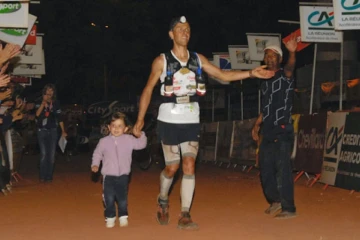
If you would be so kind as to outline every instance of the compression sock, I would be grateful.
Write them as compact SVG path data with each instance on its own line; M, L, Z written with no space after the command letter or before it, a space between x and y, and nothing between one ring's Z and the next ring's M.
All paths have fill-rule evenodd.
M159 196L161 200L168 200L168 198L169 190L171 186L173 181L173 177L171 177L171 178L165 175L165 171L163 170L160 175L160 194Z
M195 186L195 175L186 175L184 174L182 179L181 188L181 211L184 212L189 212L191 205L193 197Z

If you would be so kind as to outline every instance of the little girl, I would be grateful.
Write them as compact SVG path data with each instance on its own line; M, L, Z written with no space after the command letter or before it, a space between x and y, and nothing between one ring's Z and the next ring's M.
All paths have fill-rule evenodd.
M105 208L104 214L107 228L111 228L115 226L116 215L115 202L117 202L120 227L126 227L128 224L128 213L127 206L128 190L129 174L131 170L132 155L132 151L145 148L147 143L147 139L143 131L140 137L138 138L126 133L131 133L131 127L127 118L123 113L117 112L112 115L108 127L110 134L100 140L93 154L91 168L94 173L98 172L100 163L102 160L102 168L101 172L103 176L103 200Z

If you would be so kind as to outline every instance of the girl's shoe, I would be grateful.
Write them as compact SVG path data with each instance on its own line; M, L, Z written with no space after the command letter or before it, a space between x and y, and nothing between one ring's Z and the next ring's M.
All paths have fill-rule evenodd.
M119 223L120 227L127 227L128 225L128 216L121 216L119 219Z
M7 189L1 189L1 191L5 196L8 195L8 194L6 190Z
M105 219L106 223L106 227L108 228L112 228L116 225L115 224L116 217L112 217L114 218L107 218Z

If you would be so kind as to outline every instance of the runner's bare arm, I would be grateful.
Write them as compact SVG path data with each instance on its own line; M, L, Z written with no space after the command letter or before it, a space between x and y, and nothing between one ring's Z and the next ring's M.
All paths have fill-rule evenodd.
M261 66L248 71L235 70L233 71L225 71L210 63L207 59L207 58L200 54L198 54L200 59L202 63L203 70L210 75L214 77L223 81L234 81L243 80L249 78L266 78L264 79L270 78L275 75L273 71L265 70L266 66Z
M164 60L163 56L159 56L153 60L151 72L146 85L142 93L140 98L139 109L137 120L134 126L133 133L135 136L140 137L141 135L141 131L144 125L144 118L150 102L152 95L153 90L157 82L158 82L163 70Z

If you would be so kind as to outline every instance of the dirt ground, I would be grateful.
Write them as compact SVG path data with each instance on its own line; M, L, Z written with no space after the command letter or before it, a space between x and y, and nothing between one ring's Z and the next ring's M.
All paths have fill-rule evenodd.
M20 172L24 179L14 183L13 192L7 196L0 195L0 239L5 240L42 240L115 239L154 239L158 240L195 239L296 239L303 240L360 239L360 194L356 192L352 194L346 190L330 187L326 190L322 190L323 184L317 183L311 188L306 187L307 178L303 176L295 185L295 198L298 211L298 218L278 221L263 213L267 205L262 193L257 170L253 170L249 173L242 172L240 166L235 169L215 166L209 163L198 163L196 179L196 191L191 212L193 219L201 228L197 231L186 231L176 229L180 206L180 180L176 181L170 197L170 212L171 220L169 226L159 226L155 218L160 168L154 164L148 171L143 171L134 166L129 191L129 227L125 228L116 227L112 229L105 228L101 198L101 183L91 181L90 167L91 154L82 153L68 163L63 156L58 155L53 182L46 184L38 182L37 156L24 156Z

